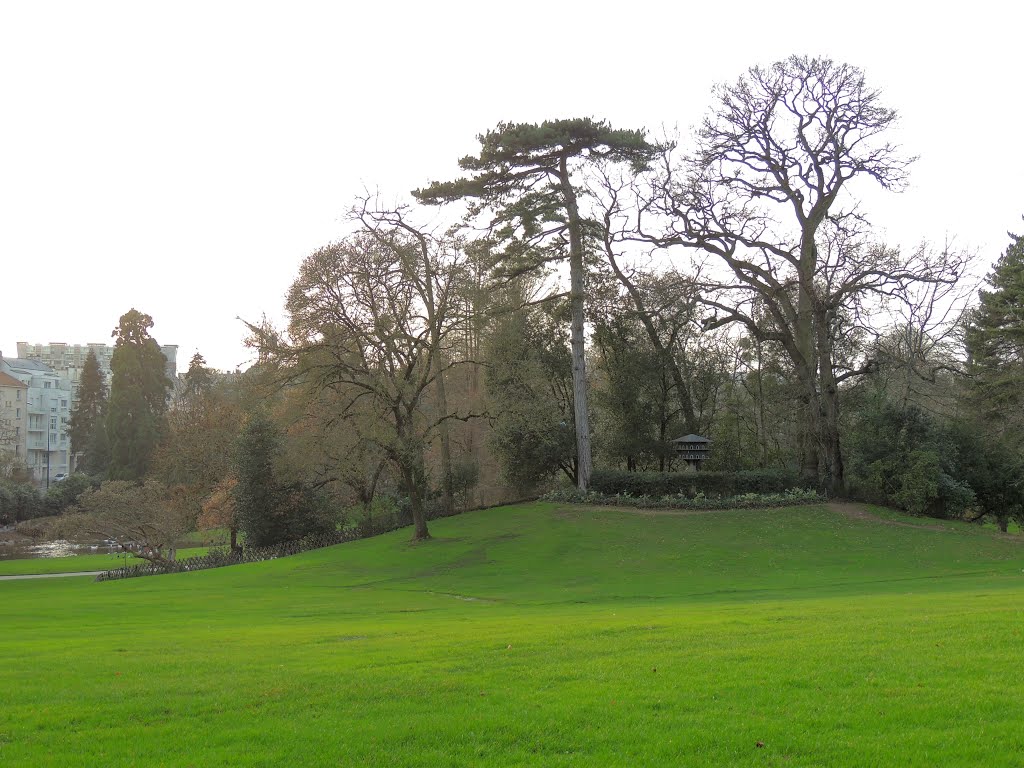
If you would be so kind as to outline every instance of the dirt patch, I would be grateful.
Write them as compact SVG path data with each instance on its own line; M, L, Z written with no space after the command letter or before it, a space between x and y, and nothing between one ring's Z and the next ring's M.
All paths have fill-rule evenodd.
M870 512L864 505L851 502L834 501L826 504L827 509L843 515L851 519L867 521L884 525L950 533L962 533L957 528L931 523L915 523L884 518ZM1013 534L990 531L1004 537L1020 538L1020 534Z

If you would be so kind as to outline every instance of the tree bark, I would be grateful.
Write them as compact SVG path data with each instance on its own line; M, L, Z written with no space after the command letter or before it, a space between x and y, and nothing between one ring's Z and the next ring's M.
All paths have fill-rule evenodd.
M840 441L840 405L838 385L834 373L830 342L831 338L826 318L820 316L818 334L829 338L820 342L822 349L819 364L819 377L821 381L820 403L821 407L820 430L820 451L824 462L822 482L831 495L841 495L845 489L844 469Z
M570 242L570 259L571 349L574 409L577 449L577 486L582 491L588 490L592 469L591 443L590 443L584 332L584 252L581 221L579 215L575 192L572 187L568 171L566 158L563 154L559 161L560 182L566 205Z
M423 504L421 491L416 477L417 473L415 469L410 467L402 467L402 473L403 479L410 502L410 510L413 518L414 530L412 541L423 541L431 538L427 525Z

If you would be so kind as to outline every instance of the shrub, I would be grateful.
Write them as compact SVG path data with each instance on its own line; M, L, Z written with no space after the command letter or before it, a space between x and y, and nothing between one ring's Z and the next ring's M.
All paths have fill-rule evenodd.
M47 515L48 511L43 499L33 485L2 480L0 484L0 525L9 525L17 522Z
M671 473L649 472L629 472L617 470L597 470L591 476L591 489L603 495L626 494L633 497L646 496L660 497L681 495L690 499L702 494L706 497L717 498L753 493L761 494L782 493L799 485L799 477L795 471L782 469L768 469L733 472L677 472Z
M746 509L781 507L822 502L823 498L814 489L796 489L775 493L748 493L732 496L711 498L701 495L690 497L679 495L649 496L634 496L627 494L609 495L594 491L582 492L575 488L567 487L552 491L541 498L546 501L604 506L626 506L639 508L711 510Z

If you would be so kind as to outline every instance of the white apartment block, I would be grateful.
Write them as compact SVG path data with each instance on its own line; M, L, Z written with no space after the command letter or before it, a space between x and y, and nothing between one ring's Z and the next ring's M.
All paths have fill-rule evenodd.
M73 405L77 400L78 384L90 350L94 352L109 391L111 376L110 362L114 351L114 345L97 343L77 344L69 344L61 342L52 342L46 345L17 342L18 358L40 361L68 380L71 387ZM177 380L176 358L178 345L164 345L160 347L165 359L165 373L173 383Z
M0 357L0 372L24 385L24 389L9 387L21 392L24 399L25 429L26 440L24 444L25 460L36 484L43 488L68 475L71 469L71 456L67 426L71 411L71 388L69 380L38 360L16 358L12 359ZM7 396L0 403L6 409Z

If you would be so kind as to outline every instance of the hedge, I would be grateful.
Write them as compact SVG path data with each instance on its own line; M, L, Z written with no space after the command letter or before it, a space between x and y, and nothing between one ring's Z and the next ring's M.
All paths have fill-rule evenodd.
M771 469L733 472L630 472L618 470L595 470L591 478L590 489L602 495L619 495L660 497L671 496L720 498L752 494L778 494L803 485L797 471L785 469Z
M650 496L606 495L592 491L582 492L574 488L566 488L550 492L541 498L545 501L600 506L622 506L646 509L719 510L776 508L822 503L826 499L813 490L793 489L785 492L764 494L752 493L726 497L710 498L702 496L692 498L676 495L657 497Z

